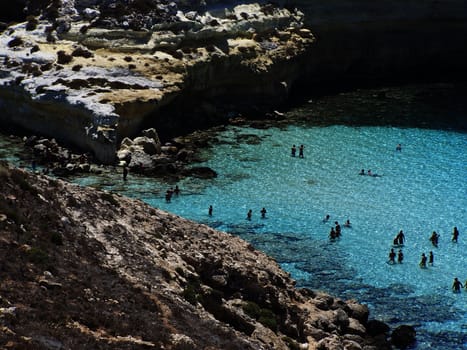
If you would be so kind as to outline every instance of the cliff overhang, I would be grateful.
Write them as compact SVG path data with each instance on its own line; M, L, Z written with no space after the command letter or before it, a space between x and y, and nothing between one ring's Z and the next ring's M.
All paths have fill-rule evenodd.
M259 108L266 109L285 99L293 83L304 69L303 56L315 39L309 30L303 28L303 13L267 4L244 4L212 12L178 11L167 20L133 29L124 21L118 25L104 25L103 16L96 10L86 8L70 15L70 8L61 8L61 15L52 21L45 17L30 17L27 22L9 26L0 37L0 106L4 112L0 117L0 123L16 125L36 133L55 138L65 143L93 153L98 161L113 164L120 141L126 137L133 137L145 126L168 130L190 124L194 127L203 121L196 118L196 114L209 119L250 109L253 101L258 101Z

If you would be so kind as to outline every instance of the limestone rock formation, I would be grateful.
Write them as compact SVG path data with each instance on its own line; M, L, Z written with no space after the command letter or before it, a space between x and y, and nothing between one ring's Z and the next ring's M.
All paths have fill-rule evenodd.
M44 176L37 176L0 163L0 324L0 347L11 349L226 349L250 350L307 349L391 349L387 332L372 336L365 330L368 323L368 308L353 301L344 301L317 291L294 288L294 281L275 261L239 238L155 209L140 201L122 197L111 193L84 188Z
M314 40L310 31L302 28L304 14L268 4L240 4L233 7L209 10L206 6L192 6L193 10L182 12L183 2L146 1L110 2L76 0L45 2L43 7L28 1L32 13L25 22L10 25L0 36L0 123L16 125L91 152L101 162L114 163L119 143L126 137L135 137L144 128L155 127L160 135L176 136L180 130L194 130L208 124L219 123L218 117L233 111L257 110L276 104L287 97L291 85L303 71L303 64L299 59Z

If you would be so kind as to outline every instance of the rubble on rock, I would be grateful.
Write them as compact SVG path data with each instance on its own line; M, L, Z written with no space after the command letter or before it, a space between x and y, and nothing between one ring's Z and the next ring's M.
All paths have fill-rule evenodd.
M390 349L387 330L367 332L368 309L354 301L343 301L320 292L295 288L293 280L275 261L239 238L181 218L151 207L144 203L107 192L84 188L42 175L38 176L0 163L0 247L2 266L0 273L0 307L1 345L11 349L32 348L36 349L57 348L77 349L88 348L111 349L260 349Z

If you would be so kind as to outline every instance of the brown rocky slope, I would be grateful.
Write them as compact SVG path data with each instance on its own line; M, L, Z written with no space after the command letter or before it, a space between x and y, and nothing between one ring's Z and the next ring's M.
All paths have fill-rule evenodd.
M273 260L238 238L189 221L151 207L142 202L70 184L51 178L9 168L6 163L1 163L0 171L0 347L10 349L310 349L389 349L384 324L368 320L368 309L354 301L343 301L319 292L295 288L293 280ZM383 330L377 333L375 325Z

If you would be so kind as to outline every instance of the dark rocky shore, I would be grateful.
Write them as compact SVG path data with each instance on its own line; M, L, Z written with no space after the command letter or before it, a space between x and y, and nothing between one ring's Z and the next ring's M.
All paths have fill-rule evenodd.
M211 169L186 167L197 158L197 149L208 145L209 135L200 130L217 125L249 123L256 127L288 123L293 116L276 111L304 88L312 92L330 86L396 80L465 79L467 4L459 0L427 5L423 1L399 2L300 1L256 4L251 1L170 1L16 0L1 13L0 58L0 126L25 130L31 135L24 139L34 161L60 176L97 170L95 162L129 167L131 171L153 176L217 176ZM316 291L296 289L293 280L271 259L239 239L154 209L142 203L108 193L78 187L47 177L13 169L0 164L0 292L0 345L12 349L312 349L391 349L391 342L401 348L413 341L414 333L410 326L391 331L384 323L369 319L368 309L354 301L343 301Z
M369 318L368 308L354 300L341 300L317 291L294 288L295 282L270 258L239 238L155 209L140 201L124 198L111 193L81 187L48 177L10 168L3 161L0 165L0 328L0 345L6 349L252 349L354 349L379 350L391 348L391 343L401 346L414 341L413 327L401 326L391 332L386 324Z

